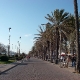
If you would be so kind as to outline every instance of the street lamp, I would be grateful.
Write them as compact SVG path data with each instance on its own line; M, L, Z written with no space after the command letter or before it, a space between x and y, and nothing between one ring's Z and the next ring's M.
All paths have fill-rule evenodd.
M21 37L18 38L20 38L19 49L19 56L20 54L20 49Z
M8 57L10 54L10 32L11 26L9 29L9 41L8 52Z
M18 50L18 46L17 49L17 55L19 56Z
M19 49L19 57L20 55L20 41L18 41ZM18 38L21 40L21 37Z
M13 43L12 45L12 51L13 49Z
M20 44L18 40L19 52L17 47L17 49L18 53L18 57L20 54Z

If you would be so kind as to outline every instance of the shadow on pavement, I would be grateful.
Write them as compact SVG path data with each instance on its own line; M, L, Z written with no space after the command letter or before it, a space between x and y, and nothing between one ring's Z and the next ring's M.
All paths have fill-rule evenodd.
M22 62L20 63L13 63L11 64L16 64L10 68L5 70L5 71L0 72L0 76L2 74L8 74L6 72L14 68L19 65L27 65L27 63Z
M12 67L4 71L0 72L0 76L2 74L6 74L4 73L12 69L18 65L17 63L16 65L15 65Z

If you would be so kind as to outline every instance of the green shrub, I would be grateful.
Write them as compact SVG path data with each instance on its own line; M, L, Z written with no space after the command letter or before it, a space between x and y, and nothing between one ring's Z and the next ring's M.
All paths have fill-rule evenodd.
M10 55L9 60L15 60L15 56L11 56Z
M15 56L14 58L9 58L9 60L15 60Z
M15 56L16 57L18 57L17 53Z
M1 56L1 61L8 61L9 60L8 56Z
M17 57L16 56L16 60L22 60L24 58L21 56Z

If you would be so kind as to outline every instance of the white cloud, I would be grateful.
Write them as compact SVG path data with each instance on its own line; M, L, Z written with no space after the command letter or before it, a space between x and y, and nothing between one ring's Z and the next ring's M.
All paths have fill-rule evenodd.
M23 36L28 37L32 35L33 34L27 34Z

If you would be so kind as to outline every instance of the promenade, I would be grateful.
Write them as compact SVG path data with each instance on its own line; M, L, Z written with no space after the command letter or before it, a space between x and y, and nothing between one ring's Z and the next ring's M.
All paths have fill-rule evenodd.
M29 61L25 60L22 62L18 62L13 64L9 64L14 66L10 66L13 67L5 71L3 71L0 75L0 80L79 80L80 78L80 74L74 73L74 69L72 67L66 68L60 68L60 66L53 63L47 62L49 61L44 61L40 59L35 58L31 58ZM8 66L6 65L5 65L6 67Z

